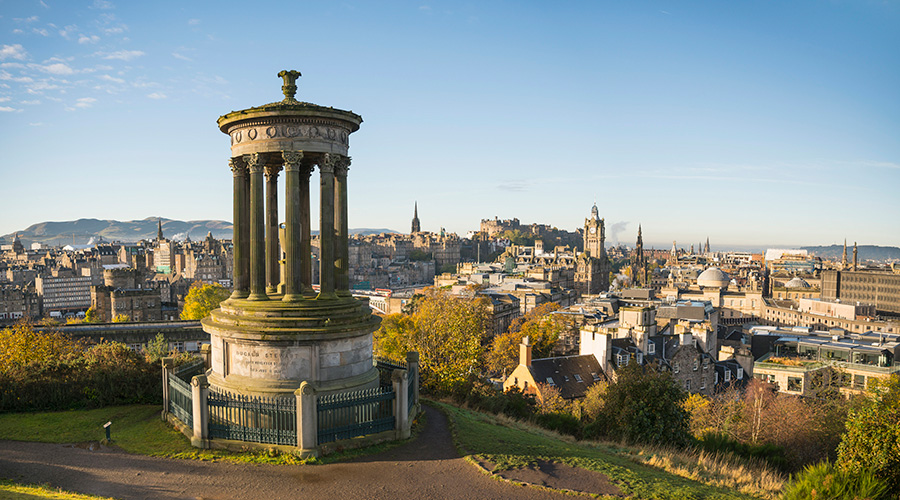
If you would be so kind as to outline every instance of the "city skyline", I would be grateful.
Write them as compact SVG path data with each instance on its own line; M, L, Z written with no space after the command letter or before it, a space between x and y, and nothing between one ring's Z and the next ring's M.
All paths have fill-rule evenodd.
M8 208L0 220L0 235L44 221L89 218L126 220L157 216L179 219L231 219L231 176L227 166L228 138L216 129L215 119L227 112L280 100L280 69L300 69L298 99L357 112L366 120L351 138L350 226L406 230L417 200L423 230L465 233L485 218L514 218L575 230L596 202L609 228L624 227L615 239L632 245L640 223L647 242L678 241L681 247L709 238L714 245L798 246L852 243L900 246L900 195L900 54L900 7L897 3L677 4L654 2L640 5L506 4L399 2L377 7L361 3L334 5L263 3L251 10L169 2L131 5L103 1L58 3L47 0L6 4L0 22L0 122L4 152L2 194Z

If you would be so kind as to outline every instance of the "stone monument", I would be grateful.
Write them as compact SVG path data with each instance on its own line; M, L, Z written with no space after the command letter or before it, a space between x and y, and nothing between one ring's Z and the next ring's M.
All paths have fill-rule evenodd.
M362 118L355 113L295 100L299 72L284 70L277 75L283 79L284 100L230 113L218 118L219 129L230 137L234 198L234 293L201 322L211 341L211 366L207 377L213 387L253 396L293 395L304 380L314 386L319 394L365 389L378 386L378 373L373 364L373 334L381 320L372 314L366 299L353 298L349 291L347 178L350 162L349 135L359 129ZM312 287L310 205L310 176L318 167L320 196L320 285L317 293ZM283 234L279 243L278 175L284 170L285 208Z

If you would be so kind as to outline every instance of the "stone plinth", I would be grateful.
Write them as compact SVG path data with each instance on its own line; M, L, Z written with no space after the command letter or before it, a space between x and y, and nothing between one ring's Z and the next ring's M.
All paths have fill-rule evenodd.
M365 300L350 299L323 301L310 300L293 303L276 300L264 302L235 299L229 299L202 322L204 329L211 336L212 356L209 380L211 385L243 394L266 396L293 394L304 380L314 384L320 394L350 390L358 390L377 386L378 378L372 359L372 334L379 324L379 318L372 315Z

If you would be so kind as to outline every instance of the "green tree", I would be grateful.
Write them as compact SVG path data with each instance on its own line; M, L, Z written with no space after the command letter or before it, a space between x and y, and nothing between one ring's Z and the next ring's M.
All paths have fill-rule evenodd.
M683 405L687 395L675 381L670 372L659 370L655 364L644 367L635 363L631 363L617 372L617 380L608 386L601 419L607 426L605 434L609 436L621 436L633 443L685 446L690 442L689 423L690 417Z
M126 314L116 314L112 319L113 324L114 323L124 323L130 321L130 317Z
M869 471L888 484L891 491L900 491L900 375L894 374L884 383L873 388L867 398L856 407L850 409L846 424L846 431L838 448L837 466L853 474Z
M185 304L180 316L182 320L198 320L208 316L210 312L218 307L220 303L229 297L229 291L219 284L203 284L199 282L194 282L191 286L189 291L185 299Z
M415 328L412 318L406 315L400 314L391 314L382 318L380 328L374 333L374 350L376 355L397 359L405 359L406 354L410 349L411 341Z
M162 358L168 355L169 351L168 347L168 343L163 334L160 331L154 339L147 342L144 346L144 353L148 362L152 363L156 363Z

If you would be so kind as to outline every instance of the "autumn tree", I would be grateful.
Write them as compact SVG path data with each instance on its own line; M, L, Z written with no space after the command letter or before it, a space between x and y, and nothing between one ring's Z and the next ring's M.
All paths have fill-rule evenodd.
M519 347L524 337L528 335L532 350L532 355L534 359L548 357L559 338L561 333L567 328L564 321L549 314L560 309L560 304L552 302L539 305L524 315L512 321L507 332L494 338L486 359L488 369L496 373L511 373L518 364Z
M198 320L208 316L210 312L218 307L220 303L229 297L229 291L219 284L203 284L199 282L194 282L191 286L189 291L185 299L185 304L180 316L182 320Z
M73 354L81 352L84 348L82 344L57 331L41 332L35 331L32 325L28 323L18 323L12 326L0 330L0 374L35 363L42 364L55 361Z
M483 361L482 343L489 330L490 322L487 298L475 296L465 297L455 296L440 290L429 287L417 302L415 309L407 319L397 315L387 316L375 336L376 347L383 354L401 356L412 349L419 352L423 387L427 390L442 393L448 393L458 389L474 374L480 372Z

